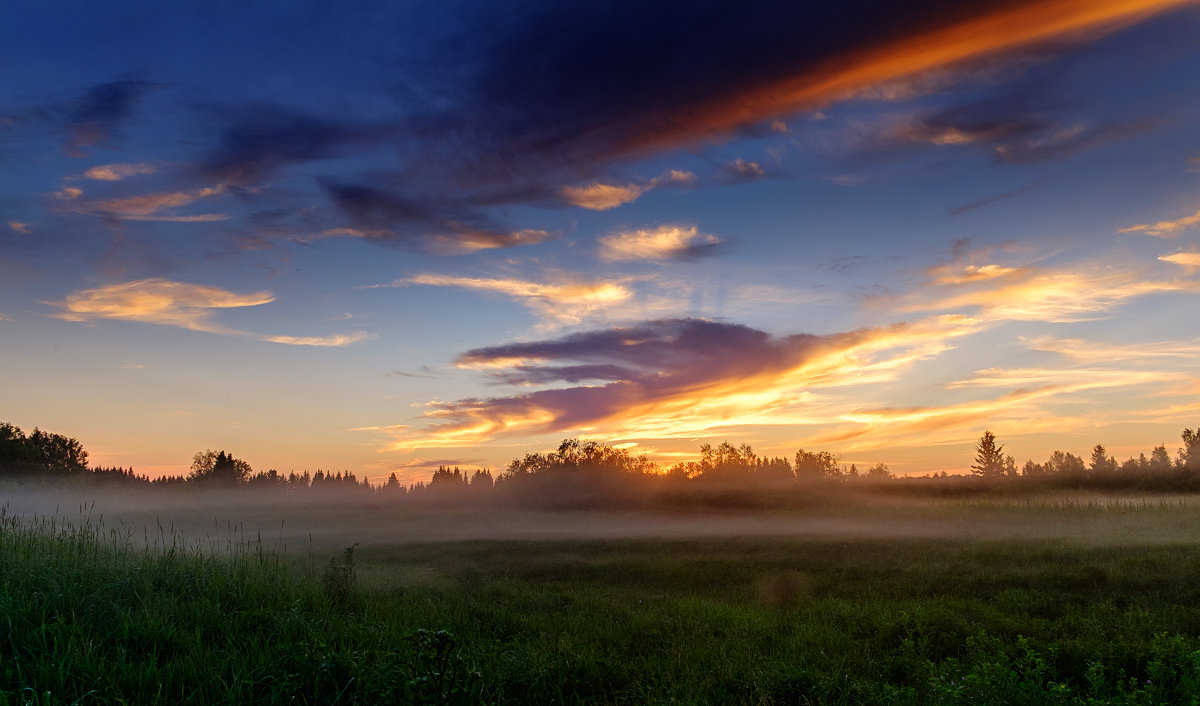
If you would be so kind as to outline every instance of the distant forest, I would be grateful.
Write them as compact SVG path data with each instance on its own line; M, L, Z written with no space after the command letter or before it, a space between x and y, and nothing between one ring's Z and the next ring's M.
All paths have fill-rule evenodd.
M393 472L384 484L372 484L350 472L297 472L258 471L226 450L195 453L188 475L150 478L131 469L89 466L87 452L76 439L36 429L28 434L10 423L0 423L0 480L21 485L55 483L154 488L273 490L299 496L316 491L335 496L452 504L510 504L543 507L589 507L649 504L692 505L788 505L800 498L844 492L947 495L1051 489L1073 489L1200 492L1200 428L1182 430L1183 445L1173 457L1164 444L1119 463L1098 443L1087 460L1068 452L1056 451L1042 464L1030 460L1019 466L989 430L977 442L969 474L952 475L945 473L897 477L882 463L863 469L842 463L833 452L798 450L792 458L759 456L748 444L701 445L698 459L664 468L642 455L594 441L564 440L554 452L528 454L510 462L502 472L439 467L426 482L403 484Z

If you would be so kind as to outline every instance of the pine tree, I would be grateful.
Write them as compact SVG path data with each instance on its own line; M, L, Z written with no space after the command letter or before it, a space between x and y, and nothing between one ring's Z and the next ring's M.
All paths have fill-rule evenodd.
M972 475L988 480L1002 478L1005 474L1006 464L1003 452L1004 445L997 445L995 435L990 431L985 431L977 446L975 462L971 467Z

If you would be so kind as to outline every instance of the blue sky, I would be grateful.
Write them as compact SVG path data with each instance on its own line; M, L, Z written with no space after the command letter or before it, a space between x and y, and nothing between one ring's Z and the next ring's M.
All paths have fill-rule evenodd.
M0 29L0 84L0 352L3 420L77 436L99 462L153 474L183 472L196 450L225 448L258 468L352 470L363 476L421 479L440 463L493 467L572 435L618 444L668 463L727 439L775 456L813 448L905 473L965 469L979 434L990 427L1019 462L1061 449L1084 455L1098 442L1122 459L1176 439L1200 414L1200 330L1192 321L1200 285L1199 7L1193 2L1050 2L727 4L262 3L16 3Z

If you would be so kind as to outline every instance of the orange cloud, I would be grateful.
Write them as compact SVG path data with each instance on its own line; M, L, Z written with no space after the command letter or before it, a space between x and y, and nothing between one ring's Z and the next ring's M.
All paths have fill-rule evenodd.
M1182 376L1161 371L1140 371L1092 368L1074 369L1034 368L1016 369L990 368L976 372L971 378L953 382L947 385L948 389L979 387L1025 387L1041 385L1056 385L1061 390L1076 391L1095 388L1153 383L1178 379Z
M963 267L946 265L930 268L929 272L935 285L954 285L985 281L1022 274L1021 269L990 264L979 266L970 265Z
M1200 267L1200 252L1179 252L1173 254L1161 256L1157 260L1173 263L1191 268Z
M270 292L239 294L215 287L177 282L156 278L152 278L78 291L57 302L47 302L60 310L54 317L73 322L90 322L107 319L172 326L208 333L253 338L266 342L306 346L341 347L373 338L365 331L321 337L300 337L277 335L263 335L222 326L212 319L216 310L259 306L276 300Z
M87 210L116 216L127 220L204 221L223 220L226 216L219 214L205 214L197 216L180 216L160 213L160 211L182 207L201 199L225 193L223 184L191 191L151 194L129 197L93 201L86 204Z
M643 183L615 184L594 183L580 187L564 187L561 191L562 198L570 204L593 210L608 210L636 200L652 189L668 186L690 187L697 181L694 173L678 170L670 170L662 175Z
M150 164L142 163L140 164L112 164L93 167L82 173L81 178L104 181L118 181L133 176L156 173L156 167Z
M9 220L7 224L12 231L25 235L32 234L32 230L28 224L23 222Z
M451 286L497 293L513 298L545 318L561 323L572 324L580 322L590 314L632 298L632 291L623 284L615 282L586 282L569 280L547 283L507 278L484 278L429 274L424 274L404 280L400 280L388 286L420 285L435 286Z
M948 340L978 330L977 322L965 317L939 317L915 323L822 336L801 335L777 338L744 326L689 319L671 319L572 335L562 339L492 347L469 352L459 359L460 366L485 369L502 382L543 384L597 379L605 384L546 389L518 396L439 403L424 415L434 423L426 429L405 429L387 448L402 451L479 443L507 435L550 433L601 434L622 438L694 437L708 430L742 426L813 423L811 413L805 409L820 389L893 380L916 361L932 357L949 347ZM555 365L560 361L574 361L576 365Z
M562 193L563 198L570 204L593 210L608 210L636 200L649 189L645 186L636 184L617 185L611 184L594 183L583 187L563 187Z
M547 230L531 229L524 229L516 231L496 233L488 231L466 230L449 234L436 234L425 236L428 249L436 254L451 255L467 254L482 250L506 248L524 245L534 245L554 238L558 235Z
M1200 222L1200 210L1193 214L1170 221L1160 221L1156 223L1142 223L1138 226L1130 226L1126 228L1122 228L1116 233L1144 233L1155 238L1174 238L1182 231L1193 226Z
M673 224L650 229L642 229L611 234L600 238L599 257L606 261L623 261L649 259L670 259L699 254L720 244L722 240L713 235L700 233L695 225Z
M1041 321L1059 323L1092 320L1103 317L1129 299L1155 293L1200 291L1200 281L1188 279L1170 280L1145 279L1143 271L1097 268L1091 271L1053 270L1033 267L1005 268L990 266L969 267L962 271L934 268L932 281L907 296L886 301L904 311L979 309L981 315L993 320Z
M1155 14L1188 4L1192 0L1028 0L1008 3L978 16L959 17L941 26L888 41L871 48L835 56L815 69L753 85L740 94L715 96L713 100L694 107L685 115L667 118L635 140L630 149L679 144L702 137L727 133L737 127L783 117L908 77L961 64L968 61L1015 51L1036 43L1052 40L1090 40L1143 20Z
M131 321L173 326L212 333L242 334L212 321L213 310L257 306L273 302L275 297L268 292L240 294L214 287L176 282L156 278L109 285L75 292L59 302L49 302L60 310L56 317L67 321L88 322L103 319Z
M1121 229L1117 232L1123 233L1140 232L1150 236L1162 238L1174 238L1182 231L1200 223L1200 210L1194 214L1173 220L1160 221L1153 224L1140 224Z
M1045 337L1024 341L1026 345L1036 350L1056 353L1086 364L1107 363L1128 360L1138 361L1157 358L1194 358L1200 360L1200 341L1184 342L1164 341L1119 345L1114 345L1080 339L1061 339Z
M260 340L264 341L289 345L319 347L344 347L375 338L373 334L360 331L347 334L337 334L321 337L303 337L276 335L261 336Z

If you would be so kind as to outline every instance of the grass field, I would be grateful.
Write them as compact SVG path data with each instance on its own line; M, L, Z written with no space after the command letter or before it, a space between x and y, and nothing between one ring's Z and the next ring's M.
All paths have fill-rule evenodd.
M145 508L109 498L62 517L28 511L46 498L14 504L0 530L0 703L746 703L1158 704L1200 702L1200 501L1176 498L1090 497L893 502L854 498L801 511L767 514L503 513L222 503Z

